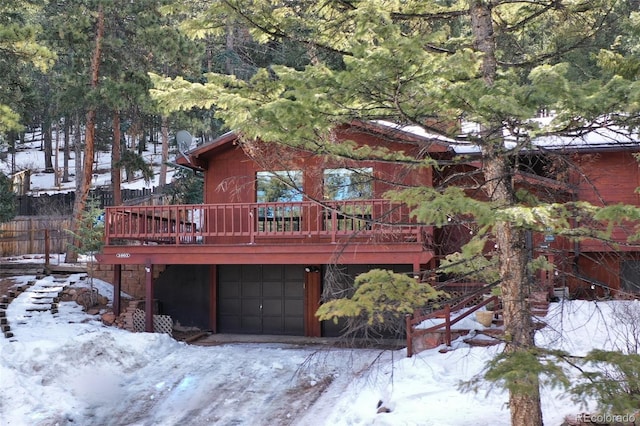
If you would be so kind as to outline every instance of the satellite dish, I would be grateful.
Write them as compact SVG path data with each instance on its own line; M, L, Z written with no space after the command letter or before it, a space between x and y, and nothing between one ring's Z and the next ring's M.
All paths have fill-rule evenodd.
M192 134L185 130L181 130L176 133L176 141L179 153L186 158L189 163L191 163L190 159L185 153L189 151L193 140Z

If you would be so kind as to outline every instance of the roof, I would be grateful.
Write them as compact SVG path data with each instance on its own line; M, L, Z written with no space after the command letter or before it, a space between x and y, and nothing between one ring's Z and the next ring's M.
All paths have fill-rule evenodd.
M594 123L591 129L586 128L582 130L562 135L556 134L549 134L536 137L530 142L534 148L557 151L597 151L629 149L640 150L640 136L637 132L631 131L620 126L608 124L604 119ZM480 146L470 143L461 143L457 141L450 147L458 154L469 154L480 153ZM465 138L480 132L480 126L475 123L465 123L461 137ZM515 148L518 143L518 135L506 130L504 132L505 144L506 148ZM551 125L555 115L535 118L531 121L543 128Z
M563 150L598 151L627 149L640 150L640 134L618 126L609 126L603 121L595 125L592 129L573 134L559 135L551 134L534 138L532 144L535 148L558 151ZM480 127L477 123L463 122L461 128L460 137L454 139L432 132L427 131L424 127L416 125L404 125L382 120L354 121L349 126L392 136L405 143L430 143L430 151L438 152L451 151L457 154L480 154L480 146L464 140L480 133ZM229 147L239 136L237 132L230 131L212 141L199 146L191 150L187 154L190 159L196 159L204 154ZM518 143L518 135L504 130L505 146L514 149ZM554 115L541 117L531 120L541 127L551 126ZM190 167L194 167L187 158L180 158L177 162Z

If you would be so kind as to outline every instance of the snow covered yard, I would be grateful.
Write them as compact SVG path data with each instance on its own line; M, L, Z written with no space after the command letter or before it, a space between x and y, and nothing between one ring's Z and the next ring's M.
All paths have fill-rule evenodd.
M423 352L412 358L405 358L405 351L349 350L319 346L299 346L288 344L231 344L203 347L178 342L163 334L133 333L102 325L97 316L89 316L74 302L60 302L58 312L33 312L27 319L27 309L32 302L24 291L8 306L7 315L15 336L10 339L0 338L0 425L211 425L509 425L506 394L500 391L463 393L458 390L458 384L473 377L501 347L473 348L454 341L455 350L442 354L435 350ZM550 324L538 334L541 345L584 353L592 347L612 348L620 344L622 334L614 333L612 311L617 305L637 302L591 302L573 301L553 305L546 319ZM585 411L559 390L542 391L545 424L560 425L567 416ZM52 276L37 280L33 287L85 285L77 273L59 283ZM110 285L96 280L100 293L112 297ZM32 280L33 276L16 277L16 285Z

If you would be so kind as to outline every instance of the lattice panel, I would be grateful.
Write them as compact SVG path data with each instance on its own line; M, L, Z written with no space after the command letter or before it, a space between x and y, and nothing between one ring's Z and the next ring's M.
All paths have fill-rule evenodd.
M170 334L172 337L173 327L173 323L171 317L166 315L154 315L153 318L154 332ZM145 311L138 309L137 308L133 315L133 324L135 332L145 332Z

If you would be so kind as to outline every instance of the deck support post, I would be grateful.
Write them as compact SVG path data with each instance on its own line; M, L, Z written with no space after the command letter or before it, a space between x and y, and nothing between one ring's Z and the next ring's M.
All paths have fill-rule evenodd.
M113 303L112 301L114 315L117 317L121 314L121 274L122 264L115 264L113 270L113 284L114 288L113 299Z
M218 284L217 277L217 265L215 264L210 265L209 284L209 319L210 327L213 333L218 333L217 320L217 288Z
M153 299L154 298L152 270L153 266L150 261L147 261L145 267L145 293L146 297L145 304L145 332L154 332L153 319L154 312Z

